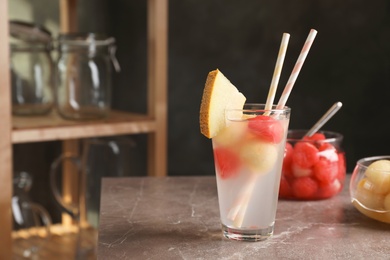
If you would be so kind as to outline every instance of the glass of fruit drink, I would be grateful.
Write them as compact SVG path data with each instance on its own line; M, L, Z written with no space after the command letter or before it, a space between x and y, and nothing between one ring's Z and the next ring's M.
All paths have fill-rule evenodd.
M290 114L290 108L276 109L274 105L271 110L265 110L265 104L247 104L241 109L229 109L225 110L226 127L212 138L218 193L220 213L223 233L225 237L236 240L258 241L266 239L273 234L282 164L283 160L285 143Z
M308 130L289 130L288 132L279 193L279 198L285 199L308 200L315 200L329 198L337 194L342 190L346 173L345 159L345 155L341 147L343 136L339 133L328 131L320 131L310 136L305 136Z
M357 163L351 177L350 186L350 194L352 203L356 209L368 217L386 223L390 223L390 156L377 156L375 157L371 157L360 159Z

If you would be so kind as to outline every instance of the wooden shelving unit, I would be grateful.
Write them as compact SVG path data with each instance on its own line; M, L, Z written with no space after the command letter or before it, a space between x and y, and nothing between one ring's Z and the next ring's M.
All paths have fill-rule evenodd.
M63 150L69 153L78 154L78 139L101 136L133 134L148 134L148 176L167 176L167 58L168 10L168 0L147 0L147 61L148 65L147 88L147 95L148 111L146 115L116 111L111 111L110 116L103 120L89 121L85 122L64 120L55 113L42 117L12 117L9 66L9 47L7 39L9 34L8 23L8 0L0 0L0 51L0 190L0 228L0 259L12 259L13 238L12 229L11 201L12 195L12 144L58 140L63 141ZM77 30L77 0L60 0L60 17L61 31L65 32ZM61 241L62 235L66 241L68 235L64 235L69 228L70 220L64 216L61 226L56 226L56 241ZM65 176L63 187L65 193L72 195L74 178ZM55 255L56 251L50 251ZM58 230L65 230L59 233Z

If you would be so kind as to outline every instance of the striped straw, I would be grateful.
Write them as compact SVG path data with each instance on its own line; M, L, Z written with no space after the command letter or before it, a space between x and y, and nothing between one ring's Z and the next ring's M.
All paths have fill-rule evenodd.
M290 36L291 35L287 33L283 33L282 39L277 59L275 67L273 76L268 94L267 101L266 100L265 110L270 110L272 107L274 100L278 84L284 61L287 48Z
M277 109L282 109L285 105L294 85L300 71L306 58L308 53L317 33L317 31L313 29L311 29L306 41L302 49L297 61L295 65L288 81L281 96L277 106Z
M258 176L254 174L243 190L243 194L239 199L233 206L229 212L228 217L233 220L233 224L237 227L241 227L246 214L247 209L249 201L252 196L254 185ZM282 40L280 46L278 55L268 95L265 107L265 110L271 110L274 100L283 65L288 44L290 36L291 35L287 33L283 33ZM269 115L269 111L264 114Z

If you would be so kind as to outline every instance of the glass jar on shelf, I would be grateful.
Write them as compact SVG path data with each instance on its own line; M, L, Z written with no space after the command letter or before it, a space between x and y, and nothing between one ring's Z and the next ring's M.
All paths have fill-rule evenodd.
M14 115L30 116L31 115L41 115L49 113L53 106L53 86L54 82L53 77L53 70L54 66L51 54L53 47L51 34L48 30L41 26L20 21L10 21L10 33L11 37L10 48L11 52L10 65L12 92L12 111Z
M56 67L57 74L56 95L57 109L60 115L66 119L83 120L103 118L107 116L110 109L111 100L112 74L112 63L117 72L120 70L119 64L115 56L116 47L114 38L91 33L84 34L78 33L60 35L58 39L58 47L59 55Z

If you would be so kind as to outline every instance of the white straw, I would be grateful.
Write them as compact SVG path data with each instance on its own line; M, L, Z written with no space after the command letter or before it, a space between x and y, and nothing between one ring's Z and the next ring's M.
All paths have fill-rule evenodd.
M337 111L342 107L342 103L341 102L337 102L318 120L317 123L304 135L309 137L311 136L319 130Z

